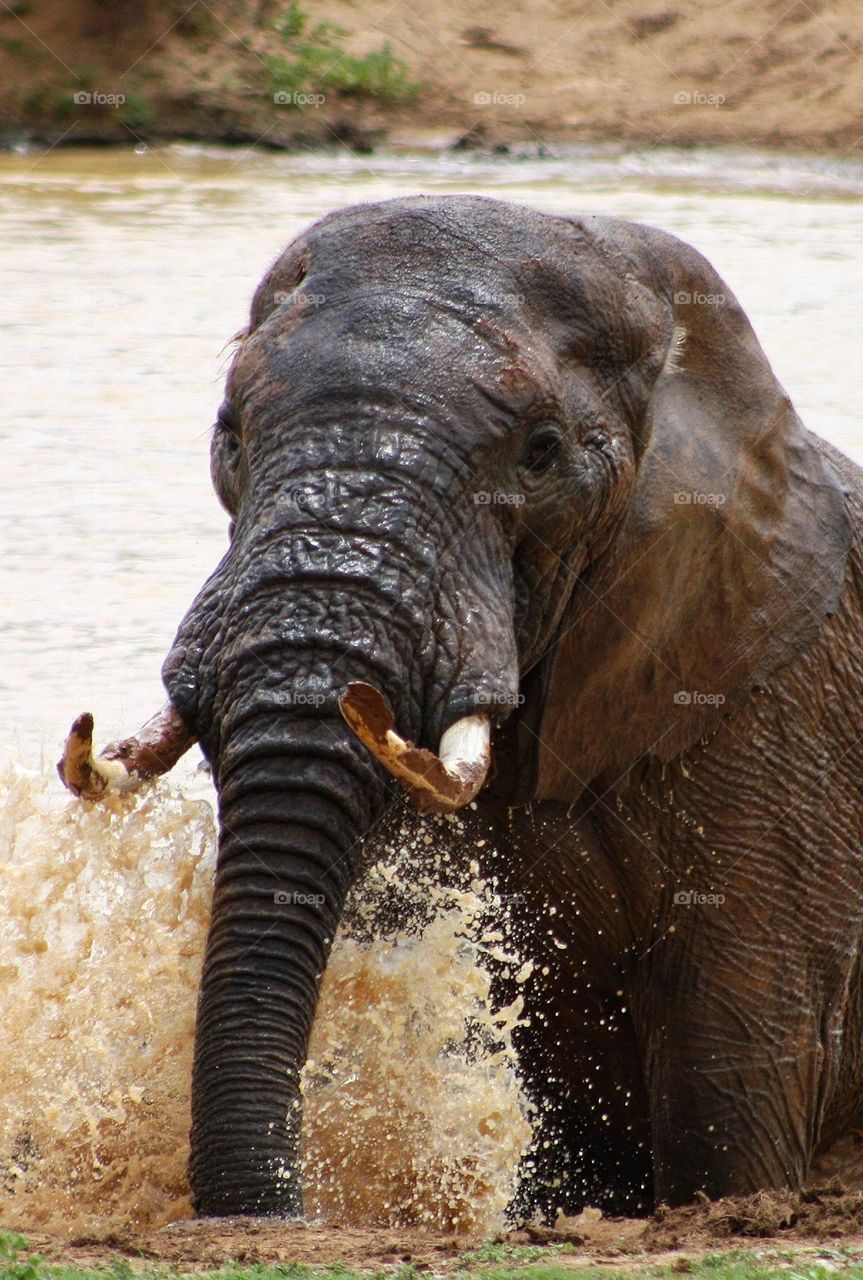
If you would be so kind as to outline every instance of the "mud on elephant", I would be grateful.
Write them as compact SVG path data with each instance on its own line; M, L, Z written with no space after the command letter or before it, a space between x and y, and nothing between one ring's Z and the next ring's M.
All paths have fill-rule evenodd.
M405 785L421 810L457 808L477 794L475 821L493 828L496 872L523 898L544 970L520 1044L529 1089L546 1103L546 1139L521 1206L596 1203L612 1208L801 1185L814 1153L863 1119L862 857L861 471L802 427L731 293L699 253L662 231L609 219L552 217L488 199L449 196L388 201L334 212L292 242L261 282L229 373L212 440L212 480L232 519L230 549L189 609L163 668L170 704L145 733L91 757L90 722L79 720L60 771L84 795L161 771L195 738L212 764L220 805L220 850L196 1030L191 1172L198 1213L300 1213L298 1083L322 973L364 841Z

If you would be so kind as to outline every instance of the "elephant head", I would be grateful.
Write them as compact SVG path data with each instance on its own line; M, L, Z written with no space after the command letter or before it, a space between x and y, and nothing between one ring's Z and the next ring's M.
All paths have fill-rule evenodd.
M196 1209L206 1213L298 1213L299 1080L322 973L364 840L403 781L425 807L454 807L472 797L485 779L487 730L495 732L496 789L508 799L571 798L604 770L624 770L645 751L673 754L708 729L718 704L679 706L673 691L699 687L737 698L812 639L840 591L847 536L840 489L776 381L736 301L701 256L664 232L611 220L556 218L486 199L463 196L396 200L334 212L293 241L261 282L231 366L212 441L212 481L232 520L230 548L183 620L163 671L169 699L166 765L194 735L211 763L219 797L220 842L211 928L201 984L194 1065L191 1176ZM91 761L81 725L86 769L156 771L134 740L113 750L111 767Z

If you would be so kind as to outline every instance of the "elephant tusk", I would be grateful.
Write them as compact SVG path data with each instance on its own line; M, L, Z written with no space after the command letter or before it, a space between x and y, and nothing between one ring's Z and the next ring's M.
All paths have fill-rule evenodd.
M349 727L387 770L406 786L419 812L424 814L453 812L470 803L484 784L490 764L490 721L488 716L476 714L464 717L455 723L441 736L439 756L402 738L394 730L392 713L381 692L364 682L350 682L339 702L341 712Z
M65 743L62 757L57 766L59 776L66 787L77 796L92 800L100 798L107 790L122 791L134 789L144 781L169 771L179 759L195 742L195 736L190 730L169 701L164 707L141 728L136 736L108 744L96 759L93 754L93 716L85 712L74 721Z

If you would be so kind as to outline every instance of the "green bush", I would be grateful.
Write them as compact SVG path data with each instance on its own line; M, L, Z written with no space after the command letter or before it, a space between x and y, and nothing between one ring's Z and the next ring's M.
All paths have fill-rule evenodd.
M134 130L145 127L152 122L153 114L150 105L140 95L133 93L126 96L126 100L118 110L118 119L123 124Z
M284 48L284 53L266 55L263 60L273 92L291 94L325 93L330 89L343 95L372 98L391 103L414 101L421 86L411 81L408 66L394 54L389 43L363 57L350 53L343 47L344 29L329 23L319 23L310 28L308 14L300 8L297 0L292 0L290 7L273 25Z

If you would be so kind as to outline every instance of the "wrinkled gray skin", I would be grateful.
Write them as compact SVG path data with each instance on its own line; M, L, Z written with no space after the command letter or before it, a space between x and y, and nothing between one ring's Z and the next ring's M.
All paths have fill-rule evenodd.
M459 716L487 708L495 720L495 775L468 821L492 835L502 890L519 895L536 957L550 971L533 985L520 1046L530 1089L548 1104L545 1147L519 1206L634 1208L651 1202L801 1185L814 1151L863 1119L861 1100L861 626L860 471L802 428L731 293L698 253L661 231L611 220L553 218L483 198L445 197L389 201L333 213L292 243L261 282L230 373L211 448L214 483L234 522L230 549L184 619L163 671L170 697L211 760L219 794L221 831L213 916L200 993L194 1070L191 1178L198 1213L298 1214L298 1079L328 951L367 836L401 793L340 719L336 698L348 679L366 680L387 695L400 733L431 749Z

